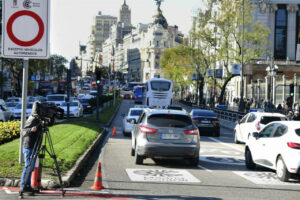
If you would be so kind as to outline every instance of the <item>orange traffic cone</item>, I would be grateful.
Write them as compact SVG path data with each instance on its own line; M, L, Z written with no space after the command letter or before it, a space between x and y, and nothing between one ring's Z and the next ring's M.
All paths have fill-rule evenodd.
M39 170L39 161L38 157L36 158L35 167L32 173L31 180L31 187L34 188L41 188L41 180Z
M99 190L104 189L102 182L102 178L101 167L101 163L99 160L98 164L95 178L94 183L94 185L90 188L94 190Z
M116 126L114 126L112 136L117 136L116 133Z

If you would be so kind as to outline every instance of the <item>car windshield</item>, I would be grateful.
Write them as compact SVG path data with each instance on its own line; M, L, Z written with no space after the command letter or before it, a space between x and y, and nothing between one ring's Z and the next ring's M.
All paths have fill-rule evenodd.
M282 121L287 120L285 118L281 117L275 117L265 116L261 118L260 123L265 125L271 122L276 121Z
M300 136L300 129L295 129L296 134L299 136Z
M130 115L131 116L140 116L142 114L142 110L131 110Z
M162 127L172 127L183 128L192 125L192 121L191 121L190 117L189 117L185 115L166 114L152 114L148 119L148 123L155 126Z
M9 102L4 104L8 107L14 107L19 103Z
M89 103L89 99L80 99L78 100L82 103Z
M65 99L65 97L63 96L48 96L47 99L47 101L64 101Z
M194 112L193 113L193 117L207 116L208 117L216 117L216 114L214 112L208 111L196 111Z
M168 91L170 88L170 84L171 86L170 82L162 81L152 81L151 84L151 88L152 90L163 91Z
M78 102L70 102L70 104L69 102L70 106L78 106ZM64 104L63 102L61 106L67 106L68 102L64 102Z
M27 109L32 109L33 104L31 103L27 104L27 108L26 106ZM18 109L22 109L22 104L17 104L15 108Z

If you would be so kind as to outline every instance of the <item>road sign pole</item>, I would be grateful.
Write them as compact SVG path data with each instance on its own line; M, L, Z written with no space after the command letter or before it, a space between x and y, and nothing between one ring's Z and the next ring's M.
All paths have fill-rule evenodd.
M21 121L21 125L20 140L19 157L19 163L23 163L24 161L24 159L22 151L22 145L23 141L22 134L21 134L23 129L25 126L26 116L27 98L28 80L28 67L29 59L24 58L23 63L23 71L22 96L22 106Z

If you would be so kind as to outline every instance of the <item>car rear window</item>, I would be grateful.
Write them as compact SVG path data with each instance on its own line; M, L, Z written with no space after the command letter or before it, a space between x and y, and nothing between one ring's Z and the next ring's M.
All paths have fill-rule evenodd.
M193 114L194 117L204 116L211 117L216 117L216 114L214 112L206 111L202 111L198 112L200 111L195 111Z
M142 114L143 110L131 110L130 115L133 116L140 116Z
M260 121L261 124L267 124L274 121L281 121L286 120L280 117L268 117L264 116L266 117L262 117Z
M153 114L155 115L151 115L148 119L148 123L155 126L162 127L170 127L181 128L186 127L192 125L192 121L191 121L190 117L189 117L185 115L166 114L165 114Z

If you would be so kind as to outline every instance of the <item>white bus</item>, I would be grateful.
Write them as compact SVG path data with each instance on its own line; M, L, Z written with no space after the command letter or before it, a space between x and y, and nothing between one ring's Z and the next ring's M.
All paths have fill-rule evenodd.
M148 106L155 108L166 108L167 106L172 104L173 96L172 89L173 91L173 82L170 80L165 79L161 78L153 78L148 81L146 85L146 89L145 104Z

